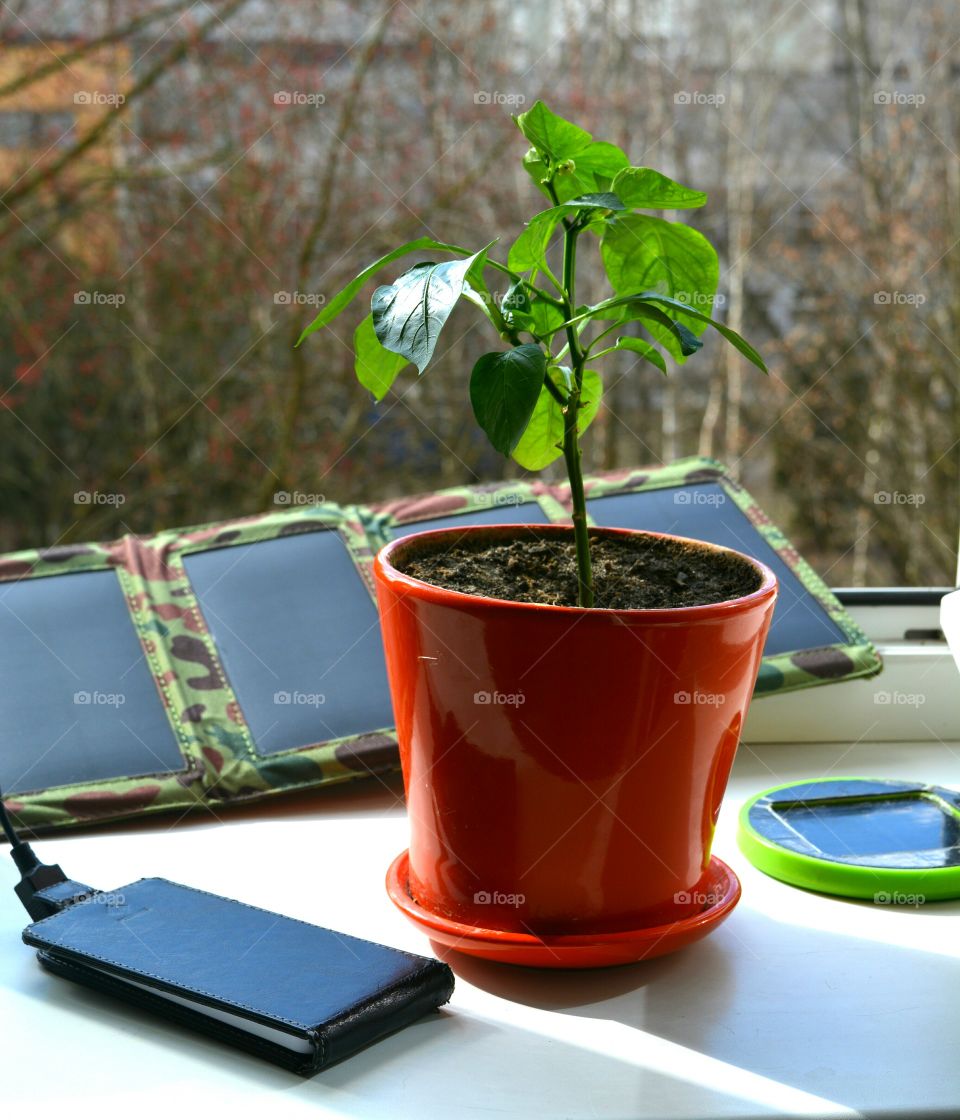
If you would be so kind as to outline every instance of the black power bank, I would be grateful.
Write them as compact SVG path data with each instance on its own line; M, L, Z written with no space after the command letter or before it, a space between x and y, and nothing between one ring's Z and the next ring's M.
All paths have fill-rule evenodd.
M447 1002L455 984L451 969L440 962L347 935L159 878L146 878L108 893L94 893L30 925L23 932L23 941L37 948L39 961L52 972L133 1003L242 1048L299 1073L312 1075Z

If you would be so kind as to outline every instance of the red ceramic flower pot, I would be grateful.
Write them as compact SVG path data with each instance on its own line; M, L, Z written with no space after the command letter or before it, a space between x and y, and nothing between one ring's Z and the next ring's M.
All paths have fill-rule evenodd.
M410 821L409 892L422 908L460 923L543 935L630 929L675 919L700 904L714 828L759 666L776 596L776 577L762 563L743 557L759 572L760 588L741 598L710 605L654 610L608 610L515 603L446 590L403 574L405 560L471 538L570 536L568 526L489 526L432 531L397 540L381 550L374 563L380 613ZM631 531L610 529L602 533L627 536Z

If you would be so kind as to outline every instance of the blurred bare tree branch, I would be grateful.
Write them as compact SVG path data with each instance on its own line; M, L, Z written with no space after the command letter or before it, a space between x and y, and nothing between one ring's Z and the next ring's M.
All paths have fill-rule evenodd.
M26 0L0 8L0 434L0 548L25 547L252 513L283 490L353 502L517 472L491 452L469 416L466 373L492 341L467 308L454 313L437 368L421 380L405 376L378 408L356 386L349 343L359 317L344 316L298 351L292 344L323 300L390 246L423 234L477 247L498 234L503 250L542 203L519 162L524 147L509 117L538 97L629 151L632 158L711 192L707 208L685 215L721 248L721 288L715 311L757 343L773 368L768 380L743 367L734 350L713 344L665 380L620 354L607 369L605 407L584 447L589 470L701 453L724 459L832 582L952 582L960 523L960 135L956 104L960 10L946 0L904 8L895 1L682 0L663 7L613 0L587 12L581 4L364 0L350 5L238 0L90 5L74 0ZM584 297L601 278L597 255Z

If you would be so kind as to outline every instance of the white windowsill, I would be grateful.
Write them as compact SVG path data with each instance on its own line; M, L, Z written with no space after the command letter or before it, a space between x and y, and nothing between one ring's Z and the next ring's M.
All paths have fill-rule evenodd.
M955 1116L960 1087L956 1040L960 901L912 906L882 906L815 895L773 880L751 866L735 845L736 814L745 799L774 784L845 772L960 786L960 752L933 743L742 746L722 808L713 851L733 867L743 883L743 899L725 924L703 941L655 962L589 972L541 972L458 958L457 985L450 1006L307 1081L43 971L18 936L26 918L12 890L13 864L0 875L0 981L8 1030L4 1045L6 1110L11 1116L148 1114L161 1093L164 1112L172 1116L278 1116L308 1120L420 1120L425 1116L511 1120L719 1120L800 1117L809 1120L941 1120ZM160 875L415 952L430 953L430 943L391 906L382 884L386 866L407 845L409 830L398 787L369 782L236 808L222 820L200 813L173 826L165 819L38 840L38 853L89 882L109 889L144 875Z
M866 679L856 679L758 698L751 706L744 728L743 741L753 743L803 743L854 742L865 739L877 742L934 742L960 739L960 673L945 641L905 639L906 632L937 631L939 624L939 606L900 606L874 605L846 608L877 648L885 666L879 675Z

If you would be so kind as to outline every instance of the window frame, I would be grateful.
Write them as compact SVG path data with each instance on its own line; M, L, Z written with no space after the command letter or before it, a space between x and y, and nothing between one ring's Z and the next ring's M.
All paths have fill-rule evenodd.
M816 703L812 703L807 689L761 697L750 707L742 738L747 743L900 742L960 742L960 673L940 626L940 603L955 587L833 588L834 594L876 647L884 664L883 672L873 677L817 686Z

